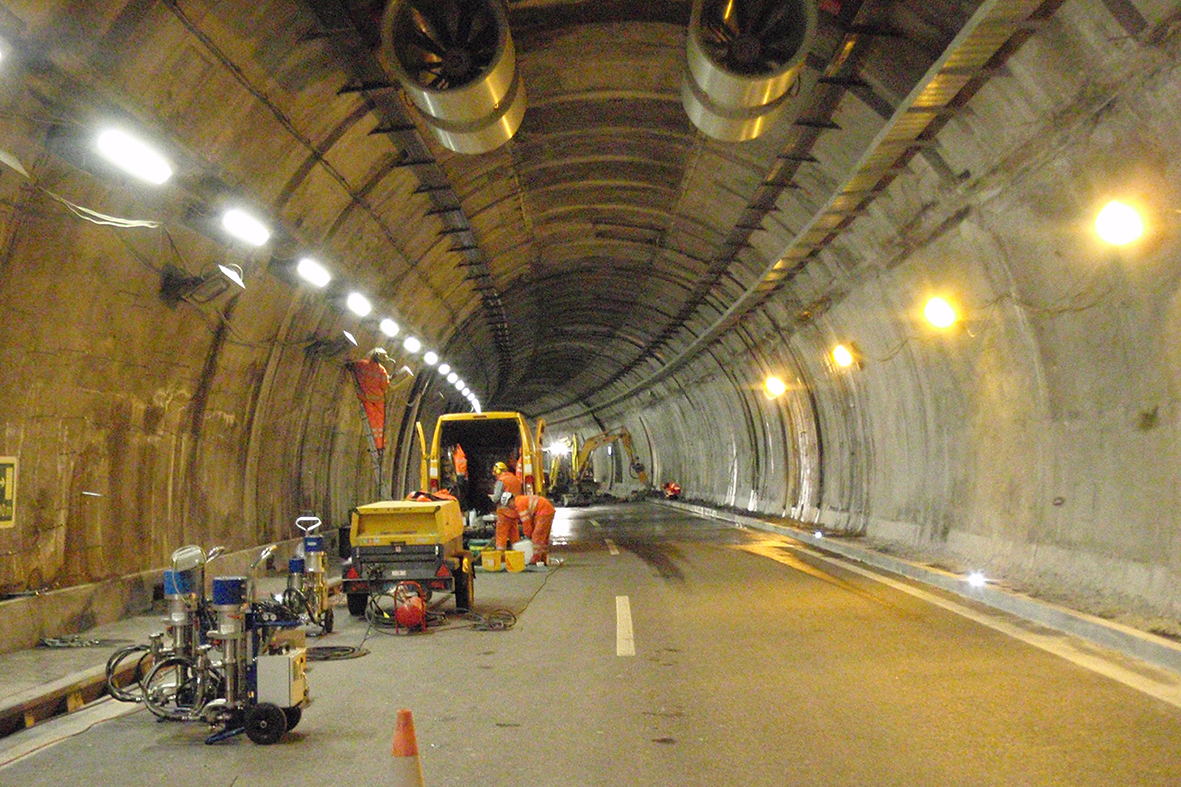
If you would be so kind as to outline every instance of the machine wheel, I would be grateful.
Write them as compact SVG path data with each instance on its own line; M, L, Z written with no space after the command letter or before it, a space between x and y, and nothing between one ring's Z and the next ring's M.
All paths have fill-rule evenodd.
M462 559L460 571L456 572L454 579L454 598L457 611L464 612L470 611L474 598L474 571L470 554L465 554Z
M285 710L271 703L260 703L249 708L245 715L245 731L250 740L259 745L269 745L278 742L287 730L287 718Z
M146 706L156 717L163 719L188 719L194 712L205 704L206 698L199 696L201 692L197 672L189 658L174 656L162 660L154 666L143 681L143 699Z
M291 732L298 724L302 717L302 710L300 706L283 707L283 711L286 722L286 730Z
M347 603L350 614L356 617L363 617L365 614L369 598L368 594L358 593L347 593Z

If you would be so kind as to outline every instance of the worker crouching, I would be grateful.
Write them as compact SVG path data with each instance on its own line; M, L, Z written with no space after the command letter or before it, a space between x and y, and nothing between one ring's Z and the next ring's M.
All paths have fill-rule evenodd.
M532 494L515 496L514 504L524 536L533 542L533 556L529 564L547 565L549 537L556 510L552 503L542 496Z
M517 509L514 503L515 497L522 494L523 489L520 479L509 471L506 462L495 462L492 471L497 480L491 496L495 504L497 520L495 541L497 550L507 549L508 544L516 542L520 537L520 523Z

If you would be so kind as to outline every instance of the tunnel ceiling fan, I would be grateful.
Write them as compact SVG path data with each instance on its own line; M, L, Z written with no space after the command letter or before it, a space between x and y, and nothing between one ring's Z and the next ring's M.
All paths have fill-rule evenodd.
M752 75L771 74L783 69L797 54L808 29L808 18L805 6L811 0L707 0L702 8L700 41L707 56L720 66L735 74Z
M394 46L396 56L409 75L421 85L432 90L452 90L472 82L493 65L496 56L499 32L496 17L485 0L410 0L403 5L394 24Z

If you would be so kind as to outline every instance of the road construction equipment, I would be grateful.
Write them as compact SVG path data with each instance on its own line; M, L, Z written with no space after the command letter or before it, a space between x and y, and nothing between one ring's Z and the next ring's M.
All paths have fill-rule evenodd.
M320 518L313 516L301 516L296 519L295 524L303 533L299 553L288 561L288 585L282 596L283 604L299 614L306 615L309 623L320 627L320 634L332 633L335 615L330 604L326 575L326 556L323 536L315 532L322 524Z
M544 419L532 428L521 413L510 411L495 411L482 413L451 413L438 417L432 440L428 445L421 423L417 425L421 458L421 489L432 492L445 488L456 490L465 519L469 524L468 538L482 538L491 534L482 517L495 511L490 495L495 482L494 465L502 463L520 478L525 492L544 495L547 489L541 446L545 430ZM449 461L456 445L461 445L466 458L467 483L462 485Z
M174 634L172 648L156 648L151 668L139 684L139 693L127 701L141 701L157 718L184 721L204 721L216 730L205 739L209 745L243 733L257 744L272 744L297 725L309 698L306 676L306 651L300 638L283 634L302 623L289 609L274 601L254 599L254 572L276 549L271 544L251 564L249 576L215 577L210 598L205 598L203 572L208 557L196 547L186 547L174 553L170 606L170 624L173 630L189 628ZM108 663L108 681L113 670Z
M624 426L615 431L598 434L586 439L572 455L572 477L567 484L555 490L555 496L559 498L565 506L589 505L598 492L600 485L594 478L594 469L590 458L598 448L619 442L627 453L629 474L646 489L651 485L645 466L636 456L630 432Z
M433 591L453 592L457 610L470 610L474 594L474 572L471 553L464 548L464 525L458 501L454 499L385 501L357 507L352 511L350 533L351 555L342 567L342 589L346 595L350 613L356 616L365 615L371 597L382 595L402 582L413 581L420 585L428 601Z

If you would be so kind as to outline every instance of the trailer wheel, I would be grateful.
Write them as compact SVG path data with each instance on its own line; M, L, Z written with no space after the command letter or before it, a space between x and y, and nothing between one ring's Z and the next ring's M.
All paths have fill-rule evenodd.
M245 719L245 731L250 740L259 745L270 745L279 741L287 729L287 717L283 709L271 703L260 703L246 710Z
M365 614L369 598L368 594L360 593L347 593L347 603L350 614L356 617L363 617Z
M454 575L454 598L457 611L464 612L470 611L474 597L474 571L471 559L470 553L465 553L462 558L460 570Z

